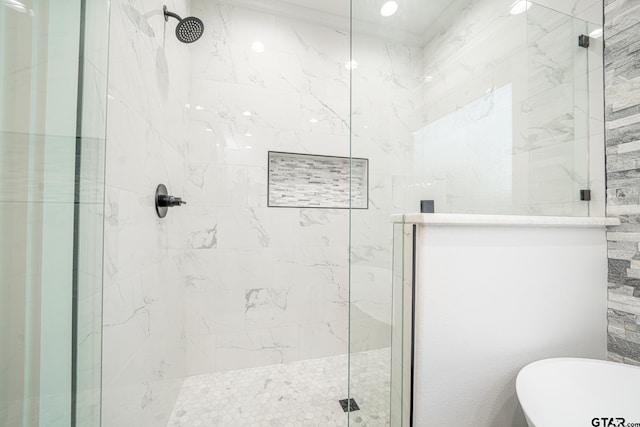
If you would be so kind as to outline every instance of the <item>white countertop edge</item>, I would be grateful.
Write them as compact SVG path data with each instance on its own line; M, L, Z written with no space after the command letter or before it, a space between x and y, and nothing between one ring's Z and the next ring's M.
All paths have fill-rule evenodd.
M437 226L533 226L556 227L603 227L620 225L620 220L617 218L595 217L562 217L540 216L496 215L458 214L429 214L414 213L410 214L400 214L392 215L392 223L419 224Z

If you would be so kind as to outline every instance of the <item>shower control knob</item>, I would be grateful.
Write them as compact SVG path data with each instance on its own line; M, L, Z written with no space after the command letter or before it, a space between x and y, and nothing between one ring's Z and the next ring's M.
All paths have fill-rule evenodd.
M158 205L161 207L170 207L179 206L183 204L187 204L179 197L169 196L163 195L159 195L158 198Z
M183 198L168 195L167 187L161 183L156 189L155 202L156 211L159 217L164 218L167 214L169 207L181 206L187 203L181 199Z

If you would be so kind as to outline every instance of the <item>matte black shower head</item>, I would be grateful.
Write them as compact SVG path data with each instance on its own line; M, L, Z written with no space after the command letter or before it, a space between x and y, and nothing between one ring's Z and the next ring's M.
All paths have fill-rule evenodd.
M183 19L178 15L172 12L168 11L166 4L163 8L165 21L169 21L169 17L173 17L179 21L175 31L177 39L184 43L192 43L198 40L203 35L204 29L204 24L198 17L187 17Z

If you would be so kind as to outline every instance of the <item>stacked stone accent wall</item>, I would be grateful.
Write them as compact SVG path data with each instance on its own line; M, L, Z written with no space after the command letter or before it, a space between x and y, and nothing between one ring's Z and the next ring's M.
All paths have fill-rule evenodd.
M607 173L607 215L620 218L622 223L619 227L611 228L608 233L609 257L608 349L610 359L621 362L640 365L640 0L605 0L605 94Z

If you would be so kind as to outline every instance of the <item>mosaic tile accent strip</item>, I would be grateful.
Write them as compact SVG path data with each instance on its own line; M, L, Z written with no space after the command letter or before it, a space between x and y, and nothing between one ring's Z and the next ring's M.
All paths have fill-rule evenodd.
M215 426L220 427L254 426L259 427L299 427L303 426L324 427L347 426L347 417L351 417L349 425L361 427L381 427L390 426L389 394L390 390L389 372L390 362L390 348L351 354L351 397L359 403L359 411L348 414L344 412L339 402L348 391L348 357L344 355L235 371L224 372L190 377L184 382L167 427Z
M324 156L293 153L269 152L269 180L268 207L327 208L349 208L349 194L351 189L352 199L352 209L368 209L368 159Z
M640 81L638 40L640 36L640 15L639 2L616 2L609 0L605 2L605 78L607 198L607 215L620 218L621 226L609 228L607 233L609 265L608 280L608 341L609 359L616 361L640 366L640 189Z

